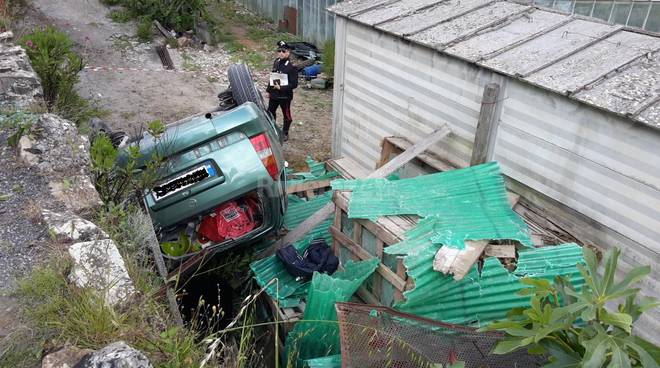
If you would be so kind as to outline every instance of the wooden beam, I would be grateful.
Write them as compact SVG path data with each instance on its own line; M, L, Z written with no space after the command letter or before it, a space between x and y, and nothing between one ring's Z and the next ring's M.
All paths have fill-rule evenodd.
M392 173L423 152L431 146L437 143L451 134L451 130L445 123L443 125L421 141L416 143L408 149L367 176L367 178L383 178Z
M381 167L390 160L390 158L391 154L395 152L395 147L388 138L390 138L391 137L387 137L385 138L384 138L381 144L381 155L378 163L377 164L376 169L380 168Z
M330 231L334 238L336 239L344 246L352 252L361 260L366 260L376 258L338 229L331 226ZM376 270L376 271L393 285L397 289L401 291L405 290L406 282L390 269L384 265L381 262Z
M447 137L452 132L447 125L443 123L442 127L435 131L430 135L414 145L392 160L382 167L371 173L367 178L383 178L397 170L432 145ZM274 254L276 250L286 245L291 244L300 239L311 230L321 223L335 211L335 204L330 202L300 224L293 230L288 233L274 244L263 252L259 257L265 257Z
M488 161L489 152L489 148L493 143L493 133L497 128L497 124L499 119L497 111L498 100L500 95L500 88L498 84L494 83L489 83L484 89L480 112L477 125L470 164L472 166L484 163Z

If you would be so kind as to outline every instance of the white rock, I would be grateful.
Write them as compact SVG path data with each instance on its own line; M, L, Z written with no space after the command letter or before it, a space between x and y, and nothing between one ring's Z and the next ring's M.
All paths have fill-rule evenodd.
M123 260L114 242L108 238L103 240L75 243L69 247L69 253L74 260L74 266L69 276L72 283L80 287L88 287L96 290L101 294L108 305L114 306L126 302L135 291L132 281L129 276Z
M141 352L131 347L122 341L111 344L98 351L88 355L79 362L76 366L78 368L151 368L152 366L147 357Z
M80 240L87 241L106 239L110 237L93 223L70 213L61 214L45 209L42 212L42 217L49 227L49 231L61 239L71 240L76 241Z
M26 136L22 136L19 140L17 148L19 154L19 158L26 164L30 166L33 166L37 164L39 160L37 155L28 151L33 148L30 139Z

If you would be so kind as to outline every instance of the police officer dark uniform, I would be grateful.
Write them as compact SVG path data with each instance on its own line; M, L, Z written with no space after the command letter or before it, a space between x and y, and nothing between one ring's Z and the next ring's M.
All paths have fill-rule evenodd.
M288 140L288 134L292 121L291 110L290 110L293 97L293 90L298 86L298 70L289 59L291 48L285 41L278 41L277 46L278 58L274 61L268 87L266 90L269 99L268 110L276 119L276 111L280 106L283 114L283 125L284 141Z

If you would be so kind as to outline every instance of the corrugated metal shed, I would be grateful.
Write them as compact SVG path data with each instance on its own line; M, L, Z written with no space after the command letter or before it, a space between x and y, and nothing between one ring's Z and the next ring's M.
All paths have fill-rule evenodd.
M660 50L660 35L646 34L575 15L562 14L517 2L501 0L429 0L371 1L358 0L341 2L329 9L336 14L438 51L561 94L571 98L660 129L660 81L657 77L658 65L656 51ZM636 88L635 93L629 93L626 81L640 80L652 75L652 79L646 79L645 88Z

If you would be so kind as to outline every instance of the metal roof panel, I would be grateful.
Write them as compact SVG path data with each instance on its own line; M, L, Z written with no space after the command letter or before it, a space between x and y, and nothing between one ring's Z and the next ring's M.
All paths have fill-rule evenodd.
M475 36L454 45L444 51L448 53L471 61L477 61L486 56L522 41L534 35L556 26L570 18L570 16L536 9L532 13L523 15L514 19L510 19L506 24L481 31Z
M532 82L561 93L573 92L587 84L594 81L640 56L660 48L660 38L632 32L621 31L586 48L569 57L533 74L526 79Z
M647 104L660 95L660 55L656 54L641 57L620 71L577 93L574 97L579 100L605 108L623 115L633 115L639 110L645 108ZM655 122L657 123L660 116L656 116Z
M579 19L574 19L570 23L537 37L491 59L484 61L482 65L513 75L524 75L542 66L584 47L599 38L609 34L622 27L587 21Z
M486 27L491 26L504 20L509 16L520 13L531 8L527 6L506 2L498 2L475 10L465 15L439 24L419 33L412 35L410 39L417 42L430 45L433 47L443 46L462 37L467 36Z
M366 24L374 25L397 18L404 17L424 8L441 2L442 0L404 0L391 3L387 3L368 11L355 16L355 19Z
M493 0L445 0L435 5L416 12L406 17L402 17L383 24L379 28L398 35L408 35L416 33L440 23L471 11L482 6L489 4Z

